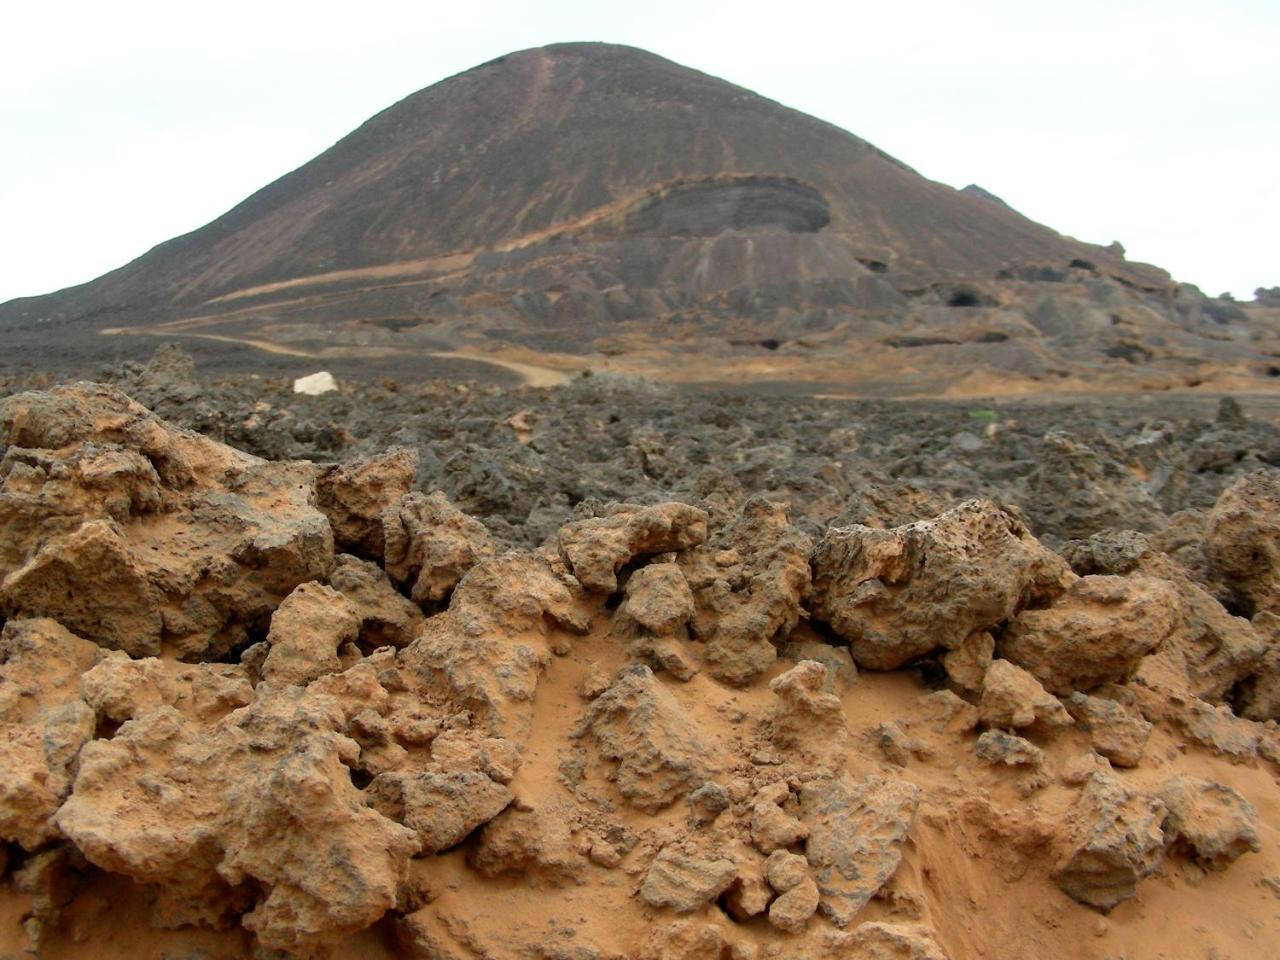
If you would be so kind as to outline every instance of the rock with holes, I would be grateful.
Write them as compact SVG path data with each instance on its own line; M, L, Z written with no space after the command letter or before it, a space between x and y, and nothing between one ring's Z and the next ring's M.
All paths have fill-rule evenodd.
M284 600L273 614L266 642L269 650L262 668L263 679L275 683L304 685L323 675L338 672L343 668L337 652L343 645L353 643L359 635L360 619L355 607L341 594L329 587L316 583L307 583L299 586Z
M334 555L329 521L313 505L315 468L308 463L268 463L162 421L112 387L81 383L44 392L13 395L0 403L5 453L0 463L0 611L8 618L49 616L86 639L139 656L156 656L164 642L184 659L215 659L246 642L248 635L297 584L326 577Z
M419 465L417 450L403 447L394 447L382 453L327 467L316 478L317 505L329 519L337 547L341 550L367 559L380 560L384 557L385 539L383 513L387 505L396 503L413 488Z
M1140 761L1153 726L1133 710L1113 700L1076 693L1065 700L1066 708L1081 726L1088 731L1093 749L1119 767L1137 767Z
M629 620L650 633L662 636L672 635L694 617L694 599L680 567L673 562L647 564L633 573L624 589L625 598L615 618L615 622Z
M1176 628L1180 599L1169 581L1146 577L1089 576L1076 581L1051 607L1024 611L1014 618L1000 640L998 654L1029 672L1051 693L1065 696L1076 690L1088 691L1107 681L1122 682L1131 677L1143 657L1159 648Z
M729 889L738 874L734 862L726 859L711 859L689 854L668 845L661 851L651 865L640 888L640 898L652 907L670 908L679 913L689 913L715 899Z
M814 552L813 616L848 641L858 666L884 670L896 668L939 647L955 649L974 632L989 629L1032 603L1041 605L1058 596L1074 578L1063 560L1040 545L1017 519L990 502L973 499L933 519L888 530L862 526L830 529Z
M589 592L614 593L618 589L617 572L636 557L687 550L704 542L707 536L707 517L704 511L686 504L673 502L647 506L613 504L600 517L574 521L561 528L555 537L555 544L575 577Z
M454 847L475 830L498 815L511 803L511 791L481 771L394 771L378 774L364 792L370 807L386 817L415 831L425 853L437 853Z
M692 625L693 634L703 642L708 671L720 681L744 686L765 670L778 658L776 645L789 635L800 619L812 583L809 563L812 541L790 523L786 507L760 498L748 499L722 541L682 554L678 560L695 595L696 612Z
M409 588L411 598L418 604L429 606L438 605L448 596L467 572L479 563L495 556L496 552L492 539L483 524L455 508L441 492L429 494L410 493L384 507L381 520L385 538L384 566L389 576L396 582Z
M1073 720L1060 701L1046 692L1039 682L1030 674L1006 660L994 660L985 675L979 709L982 721L992 727L1016 729L1037 725L1047 728L1068 726Z
M939 945L930 929L920 924L902 924L876 921L863 923L842 942L845 951L831 956L854 956L868 960L948 960L947 955Z
M844 766L849 744L849 734L841 701L836 695L827 691L828 669L817 661L804 661L772 680L768 686L777 698L772 716L772 740L777 747L803 764L834 772Z
M0 633L0 839L33 851L59 836L51 819L70 791L75 763L83 746L94 736L98 715L77 693L81 674L95 665L105 653L98 646L72 634L50 619L10 620Z
M1105 912L1135 895L1138 882L1155 871L1163 857L1165 838L1162 827L1166 811L1165 805L1157 797L1127 789L1112 774L1096 773L1089 777L1068 819L1069 851L1054 875L1059 885L1072 899Z
M355 610L360 620L359 642L366 650L388 645L400 648L411 642L423 623L423 615L417 606L397 592L384 571L374 563L345 554L337 557L329 579L329 585L344 596Z
M624 668L607 691L590 703L573 735L590 741L601 759L614 765L610 777L625 800L639 809L654 813L705 783L712 769L712 752L680 704L661 685L648 667L638 665Z
M161 925L220 924L235 914L266 948L302 954L373 923L395 904L412 856L420 849L417 834L370 809L352 782L348 765L356 762L359 746L342 732L358 712L387 700L369 665L362 664L341 675L321 677L308 687L261 685L253 702L210 725L193 720L166 704L123 725L113 739L95 741L83 748L72 794L56 815L57 826L95 866L155 886L155 921Z
M1044 765L1044 752L1024 738L996 730L989 730L980 735L975 745L975 752L978 758L989 764L1010 767L1025 767L1037 769Z
M840 927L847 926L895 872L901 859L901 846L912 826L921 789L907 781L870 775L856 781L846 774L838 777L813 780L803 783L800 792L801 818L810 830L804 851L821 895L820 909Z
M1170 844L1181 845L1203 866L1215 870L1223 870L1245 853L1261 850L1258 815L1252 804L1236 790L1221 783L1180 774L1165 782L1158 794L1168 811L1162 828Z
M553 887L581 883L588 863L574 830L575 811L570 804L559 802L532 806L512 805L483 827L468 858L470 865L484 878L510 877Z
M1249 616L1264 610L1280 615L1280 474L1273 470L1263 470L1241 477L1222 493L1209 515L1203 551L1212 571L1223 580Z

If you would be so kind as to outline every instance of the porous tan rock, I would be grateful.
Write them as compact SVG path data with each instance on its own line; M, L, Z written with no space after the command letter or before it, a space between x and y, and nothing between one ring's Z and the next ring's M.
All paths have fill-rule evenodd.
M360 618L354 606L341 594L329 587L316 583L307 583L299 586L283 600L272 616L266 642L269 648L262 670L263 678L274 683L304 685L326 674L339 672L343 667L337 653L342 644L353 643L359 635Z
M828 672L825 666L815 661L805 661L770 681L769 688L778 698L771 718L773 743L782 750L794 755L804 763L833 772L843 767L848 749L849 737L846 720L840 698L826 691Z
M82 383L42 393L17 394L0 403L6 452L0 470L0 611L9 616L50 616L87 639L140 656L156 655L164 641L187 659L215 658L244 643L249 629L264 619L297 584L326 577L333 558L332 534L327 518L313 507L315 469L308 464L268 463L161 421L113 387Z
M1034 744L1024 738L996 730L988 730L981 734L975 744L975 753L978 758L989 764L1011 767L1029 767L1034 769L1042 766L1044 762L1044 752Z
M1188 740L1204 747L1215 755L1224 757L1235 763L1250 763L1257 755L1263 732L1261 725L1237 717L1228 705L1215 705L1199 700L1193 700L1173 713L1174 722Z
M359 747L337 730L380 690L369 669L358 669L353 676L320 680L311 687L261 688L255 701L209 728L187 719L173 707L161 706L124 725L114 739L95 741L82 750L73 792L56 816L57 825L96 866L156 886L155 919L163 924L220 923L231 913L248 909L242 921L266 947L301 952L371 924L392 907L407 871L409 857L420 848L415 834L366 807L344 764L354 761Z
M419 465L418 450L404 447L394 447L384 452L347 463L331 465L321 471L316 479L316 505L330 520L337 548L367 559L380 560L384 557L386 537L383 524L383 513L387 504L396 503L413 488Z
M94 644L74 635L50 619L9 620L0 632L0 838L32 851L59 836L51 820L71 788L74 764L84 744L92 740L97 722L95 711L78 696L79 676L98 662L104 652Z
M821 895L820 909L840 927L845 927L893 875L901 859L901 846L911 828L920 796L920 789L909 782L870 775L856 781L847 775L815 780L800 785L801 817L810 830L804 851Z
M420 610L415 604L398 593L384 571L374 563L344 554L337 557L328 581L330 586L341 594L352 605L360 619L359 642L366 650L386 645L404 647L413 640L424 619Z
M467 862L485 878L514 877L555 887L582 882L587 860L575 839L572 826L574 813L570 804L550 803L531 807L510 806L483 827Z
M795 816L783 809L782 802L791 800L791 793L784 782L761 790L757 794L751 807L750 830L753 844L763 853L768 854L797 844L808 836L809 828Z
M990 632L984 630L972 633L956 648L945 653L942 658L942 665L952 685L966 695L979 696L982 692L988 669L992 662L996 643Z
M1242 476L1223 492L1210 512L1206 526L1204 552L1212 570L1241 601L1248 615L1264 610L1280 615L1280 475L1269 469Z
M618 618L628 618L649 632L659 635L670 635L690 621L695 612L693 595L679 566L670 562L648 564L634 572L624 588L625 599L618 613Z
M741 922L765 913L776 894L766 879L767 860L758 852L740 841L736 840L718 848L717 853L733 861L736 869L736 879L720 900L726 911L735 919Z
M1091 576L1078 580L1048 608L1023 611L1011 621L1000 642L998 652L1004 658L1030 672L1051 694L1066 695L1077 690L1087 691L1107 681L1123 682L1136 670L1142 658L1158 648L1171 635L1177 621L1179 597L1167 581L1144 577Z
M1167 809L1163 827L1168 844L1184 846L1201 865L1214 870L1223 870L1246 852L1257 852L1261 849L1258 814L1252 804L1236 790L1221 783L1180 774L1166 781L1159 791L1159 797Z
M794 934L803 930L812 916L816 913L820 900L820 893L817 885L812 877L805 875L797 884L781 894L769 905L768 916L770 924L783 931Z
M1037 724L1047 728L1066 726L1072 724L1072 718L1059 700L1047 693L1038 681L1030 674L1006 660L997 659L992 662L985 675L979 708L982 721L989 726L1013 729L1019 729Z
M852 955L872 960L948 960L948 956L938 944L931 930L926 926L918 924L901 924L875 921L861 924L845 942L844 946Z
M100 658L99 662L80 677L79 691L82 698L99 716L116 723L123 723L163 706L173 707L188 718L209 722L217 721L234 710L249 704L255 695L246 670L241 664L177 664L156 658L131 659L118 653L112 653Z
M1095 772L1087 781L1069 817L1069 850L1055 873L1058 884L1073 899L1107 913L1120 903L1135 896L1137 882L1153 873L1163 859L1165 836L1161 828L1166 812L1163 802L1156 797L1128 789L1112 776Z
M1088 731L1093 749L1119 767L1137 767L1154 726L1131 709L1113 700L1076 693L1065 700L1066 708L1080 725Z
M712 752L671 695L662 688L648 667L638 665L625 668L607 691L589 704L574 735L591 741L601 758L614 764L610 777L623 799L642 810L655 811L669 805L706 781L712 769Z
M1247 719L1263 722L1270 720L1280 722L1280 616L1264 611L1255 616L1252 623L1255 632L1265 645L1264 651L1257 661L1256 668L1239 691L1242 709L1240 714Z
M470 569L482 561L494 557L496 552L491 536L483 524L455 508L443 494L437 491L429 495L410 493L384 508L381 518L385 539L385 570L394 581L409 588L411 598L420 605L437 605L446 598Z
M799 885L809 875L808 864L804 857L781 850L776 850L769 857L766 864L766 875L770 886L779 893L784 893Z
M640 888L640 897L650 906L670 908L680 913L692 912L729 889L738 874L733 862L726 859L708 859L687 854L672 847L665 847L653 861Z
M390 771L377 775L364 792L368 805L386 817L417 832L423 852L436 853L454 847L475 830L501 813L513 799L510 790L479 771L442 772Z
M1060 594L1074 578L1065 562L1039 544L1019 521L989 501L968 501L938 517L889 530L860 526L830 529L814 551L813 615L850 643L853 658L860 667L892 670L941 646L953 650L975 631L986 630L1009 618L1031 602L1044 603Z
M617 572L637 556L667 553L689 549L705 542L707 535L707 516L703 510L681 503L665 503L651 506L614 504L600 517L575 521L561 528L556 538L557 547L565 558L573 574L586 589L593 592L614 593L618 589Z
M745 685L773 664L777 656L777 644L798 624L811 587L810 553L813 547L810 538L791 525L786 507L761 498L751 498L744 504L723 541L686 552L677 558L695 595L696 614L692 624L693 634L704 643L707 669L715 678L733 685Z

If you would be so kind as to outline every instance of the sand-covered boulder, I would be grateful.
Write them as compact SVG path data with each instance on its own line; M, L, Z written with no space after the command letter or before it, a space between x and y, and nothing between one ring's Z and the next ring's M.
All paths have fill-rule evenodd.
M1069 850L1057 869L1056 878L1062 889L1075 900L1105 912L1136 895L1136 884L1156 870L1163 858L1166 837L1161 829L1167 808L1159 798L1129 789L1112 776L1096 773L1088 779L1069 817L1068 826Z
M447 597L466 573L479 562L493 557L496 552L491 536L483 524L455 508L441 492L429 494L411 493L383 507L381 519L385 540L385 570L394 581L408 588L411 597L416 603L427 606L437 605Z
M1158 795L1168 811L1163 826L1168 843L1185 849L1202 865L1210 869L1223 870L1245 853L1261 850L1258 814L1252 804L1234 789L1224 784L1187 775L1178 775L1166 781Z
M88 640L138 656L157 655L163 641L187 658L214 658L243 643L250 629L270 615L279 601L300 583L326 577L334 555L329 521L314 507L314 469L308 464L272 464L165 423L113 388L83 383L6 398L0 408L6 454L0 465L0 604L6 616L50 616Z
M707 859L685 853L672 847L665 847L653 861L640 888L639 895L644 902L654 907L668 907L679 913L692 912L729 889L738 874L734 862L726 859Z
M94 737L98 714L79 696L79 678L102 658L104 651L92 643L74 635L50 619L8 621L0 634L0 839L33 851L59 835L51 819L71 789L74 765L83 746Z
M1047 728L1071 725L1072 719L1060 701L1048 693L1032 675L1006 660L998 659L993 661L985 674L979 709L982 721L992 727L1019 729L1037 724Z
M262 669L263 679L276 683L304 685L323 675L340 671L343 667L337 652L346 644L353 644L359 635L360 619L355 607L341 594L329 587L316 583L307 583L299 586L287 596L273 614L266 642L268 650Z
M707 535L707 516L704 511L686 504L673 502L647 506L620 504L611 505L602 516L574 521L562 527L554 540L573 574L587 591L613 593L618 589L617 572L636 557L686 550L705 542Z
M418 835L370 809L352 782L348 767L360 748L338 730L365 705L377 685L365 674L363 683L260 689L253 703L209 727L191 721L171 706L161 706L123 725L114 739L94 741L83 750L73 792L56 817L58 827L94 865L156 887L156 919L166 924L223 922L229 915L247 910L242 921L265 946L292 951L304 950L373 923L395 904L411 855L419 850Z
M800 794L801 818L810 829L804 850L821 895L820 908L837 926L846 927L893 875L902 859L901 846L912 826L921 790L907 781L870 775L857 780L845 775L802 783Z
M625 801L642 810L653 812L669 805L707 780L713 764L713 752L698 731L697 726L654 676L649 668L638 664L622 671L608 690L590 704L573 734L591 744L602 761L612 766L609 776Z
M398 593L385 572L377 564L346 554L337 556L328 580L329 586L340 593L353 607L360 621L358 640L362 648L369 650L382 646L404 647L412 641L425 619L417 605Z
M1064 701L1066 708L1081 727L1088 732L1092 749L1118 767L1135 767L1139 765L1153 726L1133 708L1111 699L1076 692Z
M813 615L849 643L858 666L886 670L898 667L939 647L955 649L973 632L988 629L1011 617L1033 601L1041 605L1058 596L1074 578L1064 561L1040 545L1017 519L988 501L968 501L938 517L887 530L863 526L830 529L814 551Z
M1205 533L1204 552L1213 572L1218 575L1237 598L1248 615L1264 610L1280 615L1280 473L1273 470L1263 470L1241 477L1222 493L1209 515Z
M1136 670L1142 658L1159 648L1174 630L1179 612L1179 596L1167 581L1145 577L1092 576L1079 579L1049 607L1024 611L1011 620L998 645L999 655L1031 673L1049 692L1063 696L1077 690L1087 691L1107 681L1123 682Z
M813 541L790 523L786 507L757 497L746 502L723 539L677 558L694 593L697 612L692 624L692 634L704 643L708 671L719 680L735 685L747 684L776 661L777 645L799 622L811 585L810 554Z
M338 549L367 559L380 560L384 557L385 543L383 512L387 504L395 503L413 488L419 465L419 456L414 448L394 447L384 452L345 463L328 466L319 473L316 479L317 506L329 519Z
M849 744L847 721L839 697L827 691L828 670L822 663L805 660L772 680L768 686L778 699L771 717L772 742L794 762L806 767L836 772L844 766Z

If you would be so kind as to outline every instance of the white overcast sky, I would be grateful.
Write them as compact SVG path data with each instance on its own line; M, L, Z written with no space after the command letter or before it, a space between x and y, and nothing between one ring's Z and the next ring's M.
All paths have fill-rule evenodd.
M1071 0L1050 4L1035 0L720 3L658 0L571 2L274 2L230 0L209 4L131 0L0 2L0 302L86 281L212 219L261 186L310 159L376 112L421 87L504 53L559 41L600 40L638 45L854 131L931 178L959 187L975 181L1035 219L1086 241L1123 241L1131 258L1154 262L1212 294L1227 290L1247 298L1257 286L1280 285L1280 0Z

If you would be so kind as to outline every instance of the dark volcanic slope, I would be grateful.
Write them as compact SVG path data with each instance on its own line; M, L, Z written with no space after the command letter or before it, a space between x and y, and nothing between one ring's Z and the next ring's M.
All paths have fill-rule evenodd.
M930 181L853 135L740 88L640 50L604 44L565 44L513 54L436 84L383 111L313 161L268 186L204 228L162 244L132 263L84 286L0 306L0 319L22 326L38 319L70 321L79 329L217 315L293 310L292 321L430 314L431 295L474 296L484 290L516 302L505 322L517 328L565 322L545 301L523 306L520 295L617 289L632 291L621 311L630 317L667 315L683 306L679 295L837 281L845 286L824 296L855 305L882 303L898 290L949 275L987 273L1007 263L1086 258L1100 270L1140 284L1161 282L1157 273L1059 235L996 203ZM611 319L599 303L579 297L567 320L586 327Z

